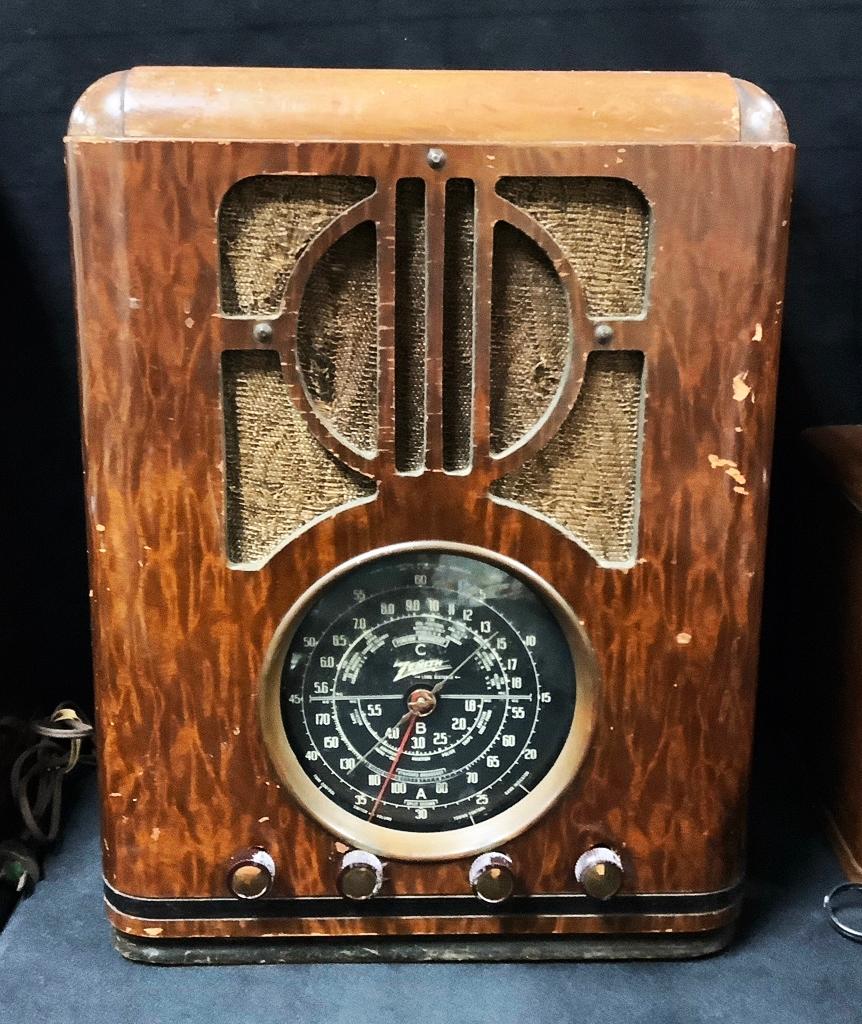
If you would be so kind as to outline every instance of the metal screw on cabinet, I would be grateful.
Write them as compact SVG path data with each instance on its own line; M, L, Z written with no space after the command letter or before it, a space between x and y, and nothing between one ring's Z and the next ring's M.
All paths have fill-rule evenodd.
M426 156L429 166L435 169L440 169L445 165L447 157L445 152L442 148L434 146L428 149Z
M265 322L261 322L254 325L252 333L254 340L261 344L268 344L272 342L274 332L271 324Z
M600 344L609 344L613 339L614 335L614 331L612 326L606 323L601 323L596 326L594 334L596 342Z

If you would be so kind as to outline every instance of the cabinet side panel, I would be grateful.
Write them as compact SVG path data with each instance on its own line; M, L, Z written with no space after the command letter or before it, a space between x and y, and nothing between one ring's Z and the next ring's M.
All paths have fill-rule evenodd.
M123 151L122 144L90 144L72 138L67 143L67 164L78 333L79 375L90 589L99 776L103 802L103 855L106 876L113 876L116 848L109 796L117 763L117 732L103 715L103 696L114 680L115 622L116 610L112 593L114 551L128 543L129 537L106 535L108 481L111 463L122 453L123 429L105 429L108 424L120 425L128 413L129 396L120 383L132 357L127 344L128 317L138 300L129 291ZM134 531L134 521L119 519L126 531Z

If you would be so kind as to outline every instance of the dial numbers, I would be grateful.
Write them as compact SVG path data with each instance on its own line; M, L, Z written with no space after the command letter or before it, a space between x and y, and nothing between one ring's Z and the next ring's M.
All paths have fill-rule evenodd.
M406 831L439 831L469 826L503 811L530 792L559 754L571 726L575 703L575 672L570 649L554 615L525 583L496 564L445 552L413 552L387 556L362 566L330 585L301 621L292 638L282 672L281 705L285 734L301 765L316 787L355 816Z

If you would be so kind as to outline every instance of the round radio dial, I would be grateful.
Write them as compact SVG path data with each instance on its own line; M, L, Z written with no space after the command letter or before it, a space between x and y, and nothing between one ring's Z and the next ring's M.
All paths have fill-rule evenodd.
M279 716L294 765L291 783L323 817L330 830L360 849L379 849L382 842L394 841L393 859L400 859L398 846L428 851L421 859L433 859L438 838L478 826L531 798L571 741L578 697L573 651L562 623L540 593L504 566L450 551L392 553L358 566L329 585L295 625L280 666Z

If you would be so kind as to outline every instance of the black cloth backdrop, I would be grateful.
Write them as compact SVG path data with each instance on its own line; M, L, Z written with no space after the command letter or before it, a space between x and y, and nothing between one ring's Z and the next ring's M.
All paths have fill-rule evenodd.
M789 0L780 3L704 0L628 3L623 0L401 0L320 0L304 4L282 0L88 0L0 0L0 295L2 303L4 498L7 520L4 547L6 684L0 712L48 710L62 697L90 704L89 641L73 309L62 138L70 108L87 85L108 72L140 64L591 69L722 70L760 84L782 105L799 151L780 387L764 646L765 695L760 721L768 726L786 701L786 680L794 662L786 622L787 596L804 585L795 566L796 537L788 514L801 491L795 448L799 428L820 423L862 421L859 272L862 213L862 97L859 50L862 43L862 7L858 2ZM712 343L705 323L702 343Z

